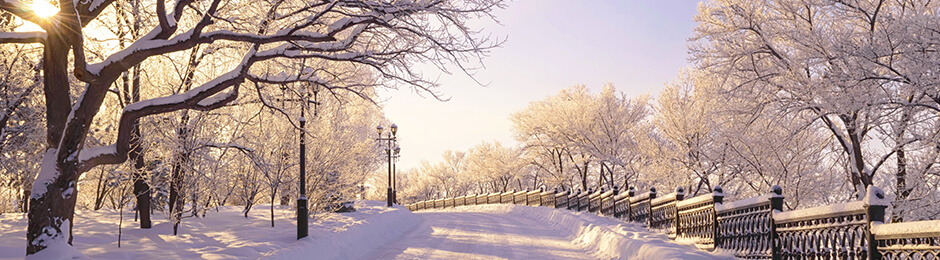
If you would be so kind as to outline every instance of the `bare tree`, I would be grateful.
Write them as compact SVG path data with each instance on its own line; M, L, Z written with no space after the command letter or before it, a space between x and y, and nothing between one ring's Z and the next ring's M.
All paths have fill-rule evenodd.
M501 7L501 1L378 1L263 1L244 6L217 1L199 2L180 0L171 5L159 0L153 6L158 24L142 30L147 33L127 47L104 57L89 56L85 46L95 40L86 36L86 26L100 21L105 10L118 3L112 0L96 1L59 1L59 12L51 17L41 17L22 1L8 1L0 4L0 9L22 19L40 25L46 32L14 32L2 34L1 43L43 43L43 85L46 102L47 134L43 164L30 198L27 235L27 255L35 254L49 247L65 246L72 239L65 231L71 227L76 199L76 183L81 174L99 165L125 162L132 147L134 122L147 116L187 109L202 110L216 109L236 99L245 81L281 84L298 81L313 82L333 91L346 90L356 92L366 86L406 86L429 90L436 85L411 68L415 62L430 62L445 70L445 64L456 64L459 69L471 68L471 63L495 45L466 25L469 19L489 16L494 8ZM110 145L86 149L85 142L89 128L114 82L126 72L151 57L189 49L201 44L217 45L223 43L237 44L241 54L230 60L230 69L183 93L144 100L128 105L121 113L116 140ZM288 78L263 73L253 67L291 59L327 60L365 69L377 76L373 82L330 76L343 74L328 67ZM73 101L69 96L74 87L81 94ZM73 86L70 75L78 81Z

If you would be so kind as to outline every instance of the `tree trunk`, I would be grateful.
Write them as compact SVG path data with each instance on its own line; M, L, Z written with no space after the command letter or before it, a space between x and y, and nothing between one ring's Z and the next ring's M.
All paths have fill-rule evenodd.
M271 227L274 227L275 225L274 209L275 205L276 193L275 191L272 191L271 200L270 210L271 216Z
M582 181L582 185L585 191L586 190L588 189L587 180L588 174L587 170L589 165L589 162L585 161L583 165L583 169L579 170L581 177Z
M151 220L150 216L151 210L151 193L150 188L145 179L145 165L143 152L140 135L139 122L135 122L131 135L135 137L131 137L132 148L129 152L129 156L133 158L135 170L134 175L134 185L133 189L137 203L137 213L140 217L140 228L147 229L151 228Z
M140 228L145 229L151 228L151 220L150 216L151 210L151 193L150 188L146 181L144 156L142 144L143 139L141 133L139 119L133 121L130 140L131 146L128 156L134 160L134 192L137 202L137 213L140 217ZM134 72L131 87L130 99L128 104L140 101L140 66L135 66L133 72Z
M909 108L903 111L900 122L895 131L896 133L895 139L898 144L896 155L897 162L896 183L897 195L895 199L895 211L892 215L892 222L903 222L904 207L900 205L909 198L911 190L907 188L906 180L907 168L906 153L904 149L904 135L909 122L911 119L911 109ZM907 100L911 103L913 97L909 96Z
M856 192L856 196L860 198L864 197L867 187L872 184L871 177L865 170L865 164L861 149L861 134L859 131L856 120L857 116L854 114L851 116L843 116L843 122L845 122L848 137L851 145L850 150L846 151L849 157L851 166L853 168L851 180Z
M188 127L189 117L187 111L183 111L179 127L177 129L177 137L180 144L174 152L175 158L172 170L169 197L169 207L171 212L170 216L173 223L173 231L174 235L178 235L178 228L181 220L183 208L183 196L181 196L181 190L183 182L184 169L187 164L189 156L185 143L188 141Z
M81 135L78 140L73 140L66 145L63 141L66 125L71 109L71 101L69 97L68 54L70 45L66 35L60 31L48 31L43 53L44 90L47 112L47 149L43 157L43 164L32 189L28 207L27 248L27 255L34 254L48 247L63 241L71 242L71 228L77 196L75 186L79 176L77 158L67 158L73 153L77 154L80 150L80 145L70 145L84 140L84 133L71 133ZM76 117L88 115L75 114ZM61 153L59 149L67 149ZM67 145L72 147L59 147Z
M58 154L57 149L49 149L44 156L43 163L39 178L49 177L56 174L49 182L37 183L38 187L34 187L30 200L28 215L29 221L27 229L27 255L36 253L48 247L63 242L71 243L71 229L74 217L74 207L77 199L75 186L78 174L76 172L77 168L72 165L62 165L70 162L50 163L56 161Z
M103 206L104 199L107 193L107 185L104 181L104 177L105 173L103 169L100 171L96 186L96 193L95 197L94 210L100 210Z

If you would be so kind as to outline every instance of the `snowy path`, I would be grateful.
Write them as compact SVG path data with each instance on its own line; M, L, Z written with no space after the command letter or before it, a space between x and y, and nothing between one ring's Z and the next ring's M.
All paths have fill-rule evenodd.
M411 232L406 234L395 242L381 247L363 259L588 259L595 258L585 250L571 243L570 239L562 235L563 231L522 216L485 212L428 212L417 214L424 218L424 222Z
M729 255L717 255L697 249L691 245L675 243L662 234L651 232L642 226L588 213L549 208L501 204L469 206L439 210L429 210L412 213L400 205L389 209L382 201L356 201L357 212L319 215L311 222L310 236L298 241L295 236L294 213L290 207L277 207L276 212L276 227L271 227L268 210L253 210L247 219L243 216L240 207L224 206L218 212L210 211L205 218L186 218L178 236L172 235L172 229L165 219L157 218L153 229L143 230L134 227L133 212L124 212L123 244L117 248L118 213L111 210L77 211L74 246L81 254L90 259L389 259L645 259L655 260L676 259L734 259ZM0 214L0 260L22 259L25 254L25 214Z
M675 243L663 234L648 231L645 227L590 213L546 208L501 204L489 205L464 206L455 208L419 211L414 214L421 222L399 236L362 254L360 259L656 259L734 259L730 255L714 254L699 250L692 245Z

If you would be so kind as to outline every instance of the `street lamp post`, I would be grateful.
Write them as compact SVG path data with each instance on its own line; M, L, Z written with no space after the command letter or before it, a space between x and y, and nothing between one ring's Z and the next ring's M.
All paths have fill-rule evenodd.
M388 157L388 172L387 206L391 208L395 200L395 193L393 190L393 185L394 185L392 176L393 166L392 161L393 153L401 149L392 149L393 143L397 142L397 133L398 127L393 123L390 127L391 129L385 138L382 138L383 128L380 124L376 129L380 137L375 140L382 141L386 141L386 148L385 150Z
M299 121L300 133L300 152L299 150L300 160L299 164L300 170L300 175L299 196L297 200L297 240L308 236L308 200L306 196L306 165L305 132L305 125L306 121L305 114L305 109L308 104L308 97L306 87L300 89L301 102L301 108ZM314 91L314 106L319 104L316 100L316 91ZM317 113L316 106L313 114L315 117Z
M393 202L395 203L399 203L397 199L397 173L398 173L396 168L398 159L400 156L400 147L396 146L393 151L393 155L391 156L395 159L392 162L392 194Z
M300 188L299 196L297 200L297 240L308 236L308 216L307 199L305 195L305 190L306 186L305 177L305 123L306 121L303 115L303 108L299 119L300 129Z

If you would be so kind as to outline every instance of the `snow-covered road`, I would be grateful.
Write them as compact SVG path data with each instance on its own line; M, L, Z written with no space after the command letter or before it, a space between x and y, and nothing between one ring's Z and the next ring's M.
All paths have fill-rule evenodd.
M734 259L729 255L718 255L699 250L691 245L675 243L662 234L648 231L645 227L590 213L548 208L500 204L468 206L446 209L419 211L413 214L422 220L402 235L363 254L361 259L658 259Z
M356 201L357 212L337 214L322 214L311 220L310 237L296 240L292 208L279 206L276 210L277 226L271 228L268 210L253 210L246 219L241 212L241 207L226 206L208 213L206 217L185 219L179 235L173 236L170 224L158 217L152 230L134 228L133 212L124 212L123 244L117 248L118 212L108 210L76 212L74 251L90 259L279 259L565 259L734 259L729 255L718 255L696 249L693 245L675 243L662 234L650 231L639 225L585 212L576 212L560 209L505 204L466 206L455 208L410 212L404 206L386 207L383 201ZM21 259L25 254L25 214L0 214L0 260Z
M395 242L382 246L363 259L588 259L595 258L585 250L574 244L557 228L535 221L527 217L488 212L429 212L417 214L424 218L424 222Z

